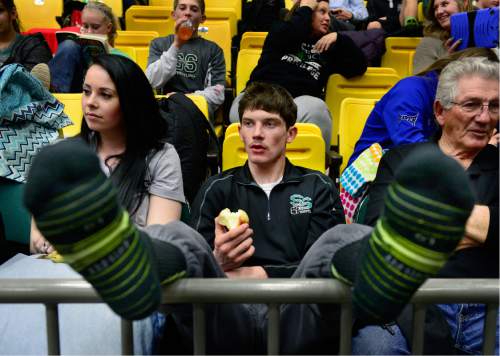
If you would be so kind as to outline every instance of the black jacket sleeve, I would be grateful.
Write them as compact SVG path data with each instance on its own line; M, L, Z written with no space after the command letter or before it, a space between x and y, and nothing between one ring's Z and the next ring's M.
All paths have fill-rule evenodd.
M394 175L397 168L401 163L404 157L399 148L393 148L382 157L378 167L376 177L369 187L368 194L368 201L367 208L363 223L366 225L375 226L375 224L378 219L383 213L385 196L389 185L395 179Z
M52 60L52 54L49 47L41 33L36 33L36 34L25 36L15 46L12 50L12 54L3 65L8 64L17 63L23 65L27 70L31 70L37 63L48 63L51 58Z
M338 32L336 43L327 51L327 59L330 73L338 73L347 78L361 75L365 73L367 68L367 59L362 51L354 42L351 38Z

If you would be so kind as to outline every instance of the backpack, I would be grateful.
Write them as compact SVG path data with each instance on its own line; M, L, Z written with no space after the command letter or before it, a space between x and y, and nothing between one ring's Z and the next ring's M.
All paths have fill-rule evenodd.
M185 196L188 202L192 203L198 191L208 174L208 161L207 156L209 145L212 141L217 142L216 136L209 122L191 99L181 93L176 93L166 98L160 98L159 103L160 113L167 122L168 126L167 141L174 146L179 156L181 163L184 191Z

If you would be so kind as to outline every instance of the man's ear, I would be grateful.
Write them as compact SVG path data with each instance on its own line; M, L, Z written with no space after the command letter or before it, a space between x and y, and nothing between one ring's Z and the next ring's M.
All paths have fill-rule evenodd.
M433 105L434 113L436 119L439 125L442 127L444 124L445 119L444 118L444 111L445 109L441 103L437 100L435 100Z
M287 132L287 141L285 142L289 143L294 142L292 141L296 138L297 134L298 131L296 126L293 126L289 128Z

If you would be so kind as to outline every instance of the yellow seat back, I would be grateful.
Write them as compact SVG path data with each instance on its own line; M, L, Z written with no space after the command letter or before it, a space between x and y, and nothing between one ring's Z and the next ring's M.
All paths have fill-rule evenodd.
M285 7L290 10L294 4L293 0L285 0Z
M265 39L267 36L268 32L245 32L242 36L240 43L240 50L243 49L262 49Z
M128 46L115 46L116 49L124 53L131 59L136 63L137 63L137 59L136 50L134 47Z
M379 99L395 84L401 79L391 69L388 73L380 72L382 69L373 69L370 67L364 75L348 79L338 74L331 75L327 84L325 101L332 115L333 122L332 125L332 135L330 144L333 146L338 146L340 107L343 99L348 97L359 98Z
M208 121L209 119L208 104L204 96L198 94L194 94L190 93L185 95L192 100L194 104L198 107ZM158 99L163 98L167 98L170 96L168 95L156 95L155 97Z
M56 20L56 16L61 16L63 12L63 0L15 0L15 3L17 11L21 24L25 30L32 28L60 28L60 27Z
M423 2L418 2L417 9L417 19L419 23L424 23L425 19L423 4Z
M354 150L355 145L361 135L366 122L366 120L373 109L378 99L376 99L345 98L342 102L340 111L339 126L339 154L343 157L342 164L340 168L340 173L344 170L348 161Z
M167 23L167 21L171 15L171 10L165 6L153 6L131 5L126 11L125 16L126 30L143 31L155 31L161 36L165 36L168 34L173 33L172 23Z
M119 18L122 17L123 17L123 0L97 0L100 2L104 3L109 6L112 10L114 15Z
M237 20L241 20L242 0L205 0L205 6L206 10L217 9L227 9L232 11L235 13ZM173 0L149 0L149 5L158 6L165 6L171 10L173 9Z
M238 54L236 69L236 94L238 94L245 89L247 81L248 81L253 70L256 66L259 60L262 49L252 48L250 49L241 49Z
M125 31L117 31L117 36L115 40L115 46L130 46L136 48L138 47L149 48L150 42L155 38L159 37L159 33L155 31L143 31L127 30Z
M207 19L203 25L207 30L207 32L199 32L200 36L206 39L216 43L223 51L225 61L226 73L226 82L229 87L231 87L231 80L230 76L231 68L231 40L230 25L229 21L221 20L209 20Z
M325 146L322 138L320 129L316 125L307 123L297 123L296 125L298 132L297 136L293 142L287 145L286 151L286 155L293 164L320 171L325 173ZM233 123L227 128L223 144L222 159L222 169L224 170L243 165L248 157L238 132L238 123Z
M62 133L63 137L71 137L76 135L80 133L81 125L83 117L82 102L82 93L54 93L53 95L62 103L64 104L64 111L73 122L73 125L67 126L62 129Z
M421 37L389 37L385 39L386 51L382 57L382 61L381 63L383 67L390 67L396 70L401 78L403 78L412 75L413 61L409 59L415 51L421 40Z

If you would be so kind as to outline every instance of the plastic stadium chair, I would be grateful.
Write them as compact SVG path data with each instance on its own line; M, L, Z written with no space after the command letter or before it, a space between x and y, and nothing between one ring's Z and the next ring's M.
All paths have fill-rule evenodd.
M325 172L325 151L324 142L322 138L320 129L315 124L301 123L297 123L296 126L298 130L297 136L293 142L287 145L286 151L286 155L293 164ZM222 159L222 169L224 170L243 165L247 158L243 143L240 138L238 132L238 123L233 123L227 128L223 144Z
M164 36L170 33L173 33L173 22L167 22L171 15L171 10L165 6L151 6L131 5L126 11L125 16L126 30L143 31L156 31L160 36Z
M56 20L56 16L61 16L63 12L63 0L16 0L15 3L20 21L23 27L26 29L38 27L39 28L61 28Z
M411 54L414 53L421 40L421 37L389 37L385 39L386 51L382 58L382 62L381 63L383 67L390 67L395 69L402 78L412 75L412 70L413 62L410 58Z
M262 50L255 48L250 49L242 49L238 52L238 56L236 68L236 94L238 94L245 89L247 81L248 81L253 70L257 64L259 60Z
M171 18L171 7L165 6L151 6L133 5L127 9L125 16L126 26L127 30L157 31L161 36L165 36L174 32L174 20L166 21ZM235 11L229 8L206 8L206 15L207 21L199 26L202 27L207 26L208 23L229 21L229 25L230 37L236 35L237 29L237 15Z
M396 83L401 79L394 71L385 69L385 73L380 69L374 69L370 66L364 75L348 79L338 74L331 75L327 84L325 101L332 115L333 122L332 127L332 136L330 144L333 146L338 146L339 123L341 101L345 98L350 97L358 98L379 99Z
M242 36L240 43L240 50L243 49L262 49L265 39L267 36L268 32L245 32Z
M115 40L115 46L130 46L135 48L140 47L149 48L150 42L155 38L159 37L159 33L155 31L142 31L129 30L125 31L117 31L117 36Z
M419 23L424 23L425 19L423 4L423 2L418 2L417 13L417 19Z
M235 12L237 20L241 20L242 4L242 0L206 0L205 3L206 10L209 9L229 9ZM173 6L173 0L150 0L148 5L159 6L165 6L172 10Z
M107 5L112 9L115 16L121 18L119 17L123 17L123 0L99 0L99 1L104 3Z
M134 47L128 46L115 46L115 48L126 54L126 55L136 63L137 63L137 55L136 50Z
M340 111L339 126L339 153L342 157L342 163L340 167L340 173L344 170L348 161L354 150L355 145L362 133L366 120L371 112L377 101L376 99L345 98L342 102Z
M62 103L64 104L64 111L73 122L73 125L68 126L62 129L62 137L71 137L76 135L80 133L82 118L83 120L83 113L81 99L82 101L82 93L54 93L53 95Z
M290 10L294 4L293 0L285 0L285 7Z

